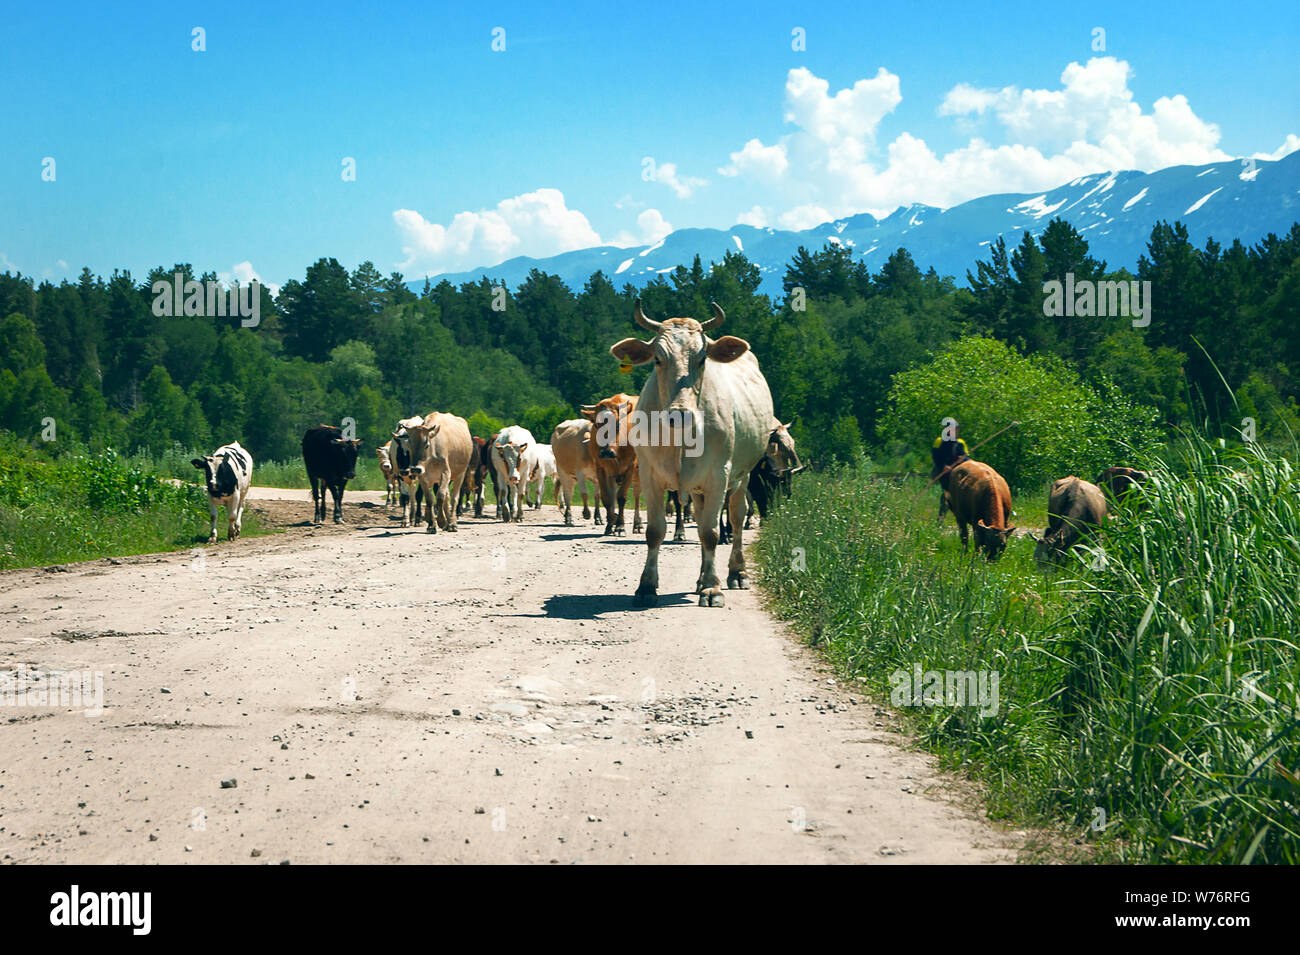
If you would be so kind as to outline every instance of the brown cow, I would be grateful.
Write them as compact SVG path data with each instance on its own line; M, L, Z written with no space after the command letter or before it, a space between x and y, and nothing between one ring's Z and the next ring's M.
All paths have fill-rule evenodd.
M636 452L626 439L631 417L636 408L639 397L620 393L592 405L584 405L581 409L582 416L594 425L587 443L590 462L589 472L595 475L606 511L606 535L621 535L625 533L624 509L629 487L635 483L637 493L634 508L634 534L641 531L639 508L639 487ZM618 514L616 519L614 511L616 497Z
M1063 563L1065 556L1083 537L1101 525L1107 514L1107 502L1100 488L1075 476L1069 476L1055 481L1050 491L1048 508L1049 522L1045 535L1038 541L1034 555L1035 561L1042 565Z
M974 525L977 550L983 550L989 560L996 559L1005 547L1007 540L1015 528L1007 525L1011 512L1011 495L1005 480L990 466L982 462L969 460L954 467L950 473L949 489L945 493L948 497L948 505L957 521L964 550L968 548L968 525Z
M1117 502L1121 502L1137 487L1147 483L1149 476L1147 472L1126 467L1114 466L1106 468L1095 482L1097 486L1110 494Z

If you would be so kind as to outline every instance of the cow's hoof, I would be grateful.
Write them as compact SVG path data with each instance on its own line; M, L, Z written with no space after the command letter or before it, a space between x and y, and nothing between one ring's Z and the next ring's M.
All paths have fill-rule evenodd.
M209 544L213 544L217 542L217 538L216 535L213 535L208 538L207 543Z
M720 608L725 606L725 597L723 593L720 589L715 587L705 590L700 594L699 603L699 607L715 607Z
M643 529L641 523L634 523L633 530L633 534L641 534Z
M638 589L634 595L634 604L638 606L653 606L657 605L659 600L657 592L654 588L643 588Z
M747 590L749 587L747 576L740 574L734 573L728 575L727 584L729 589L734 589Z
M430 534L435 534L438 532L438 528L434 525L430 524L432 525L428 525L426 532Z
M592 515L589 508L584 507L582 513L582 517L585 519L590 520Z
M450 525L444 529L449 533L458 533L458 525Z
M674 533L673 542L685 542L686 538L684 532L678 532Z

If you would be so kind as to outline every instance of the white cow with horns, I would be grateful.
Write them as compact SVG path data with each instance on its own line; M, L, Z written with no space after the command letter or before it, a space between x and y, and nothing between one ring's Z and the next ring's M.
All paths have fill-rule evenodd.
M722 507L727 506L734 531L727 578L729 589L748 589L742 540L748 475L765 453L774 415L770 390L746 341L730 335L713 340L706 333L719 327L726 317L723 309L713 302L714 316L703 323L682 316L658 322L647 319L638 296L633 317L640 326L653 333L652 341L625 339L612 346L611 353L626 364L655 363L638 400L637 413L674 422L668 429L633 428L630 439L636 453L640 480L648 501L647 558L635 597L639 604L656 604L658 599L658 552L666 533L665 492L671 490L692 496L703 557L696 587L700 606L722 607L725 600L714 564Z

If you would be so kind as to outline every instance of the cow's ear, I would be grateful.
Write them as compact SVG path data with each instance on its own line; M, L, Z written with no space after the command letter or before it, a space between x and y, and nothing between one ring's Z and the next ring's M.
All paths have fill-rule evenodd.
M190 463L197 469L205 470L207 465L205 460L200 458L193 458Z
M651 345L634 338L627 338L613 345L610 350L611 354L625 364L634 365L645 364L653 359L653 350Z
M517 450L520 455L522 455L529 445L528 443L524 443L519 446Z
M749 349L749 343L742 339L728 335L709 343L707 350L708 358L715 361L725 363L733 361L745 354Z
M596 408L588 409L584 408L580 412L583 417L589 421L595 422L598 409Z

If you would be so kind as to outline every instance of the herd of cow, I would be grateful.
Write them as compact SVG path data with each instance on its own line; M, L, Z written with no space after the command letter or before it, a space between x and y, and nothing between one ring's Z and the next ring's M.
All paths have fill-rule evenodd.
M587 481L600 491L593 520L599 525L603 504L605 535L624 534L626 496L634 494L633 533L641 533L640 500L645 493L647 555L635 600L652 605L658 600L658 550L665 537L667 505L674 506L676 541L685 540L684 523L695 512L702 560L696 586L700 606L723 606L724 597L715 565L715 547L731 540L726 583L730 589L748 589L742 537L755 507L762 518L777 492L789 496L791 476L802 469L788 428L775 417L769 388L748 343L733 336L709 337L726 317L716 302L707 321L678 317L658 322L646 317L638 297L633 317L651 336L650 341L626 338L609 349L624 367L654 363L640 396L620 393L581 408L582 417L561 422L543 445L526 429L515 424L486 439L471 435L465 419L443 411L402 419L376 455L388 482L387 504L401 504L403 528L425 523L429 533L457 531L459 515L472 506L475 517L482 517L487 481L494 487L498 520L522 522L525 503L540 508L546 478L553 478L565 524L571 526L574 489L581 493L584 519L589 517ZM1000 554L1011 532L1011 497L1005 481L986 463L968 460L954 467L943 498L956 517L964 547L974 526L977 547L992 559ZM344 487L354 476L361 440L347 438L339 427L321 424L306 431L302 445L317 524L325 520L327 490L333 497L333 520L341 524ZM1087 529L1105 519L1106 500L1097 486L1070 476L1053 485L1049 510L1052 521L1038 547L1040 560L1067 551ZM215 541L218 506L227 507L228 537L236 539L252 473L252 457L235 442L191 463L205 473L211 516L209 541ZM1118 497L1146 477L1143 473L1115 467L1102 476ZM652 441L630 424L635 417L666 414L671 424Z
M590 517L587 481L599 489L593 519L599 525L603 505L605 535L625 534L625 505L629 492L634 496L633 533L642 531L641 498L645 495L647 556L636 598L642 605L658 602L658 550L666 534L666 507L673 505L676 522L674 540L685 540L684 523L693 512L699 529L701 565L696 587L701 606L723 606L724 600L713 557L718 543L732 543L726 578L728 588L748 588L742 537L754 510L763 518L776 494L789 495L792 475L802 470L788 427L775 418L770 391L747 342L733 336L709 337L726 316L716 303L708 321L674 317L658 323L645 316L638 298L634 313L637 324L653 334L649 341L627 338L610 349L624 367L654 363L641 395L617 394L581 408L581 418L560 422L544 445L523 427L514 424L485 439L471 435L466 419L443 411L399 420L390 440L375 451L388 483L387 503L401 505L403 528L425 523L428 533L458 530L458 517L472 506L475 517L482 517L487 483L493 484L498 520L522 522L526 504L540 508L546 479L552 477L565 525L573 525L572 507L575 490L582 496L584 518ZM321 424L306 431L301 445L314 503L313 521L324 522L328 493L333 498L333 521L341 523L344 488L354 477L361 440L347 437L339 427ZM211 512L210 541L215 541L218 506L227 507L228 537L236 539L252 473L252 457L235 441L192 463L205 474ZM636 422L656 415L670 423L648 440Z

